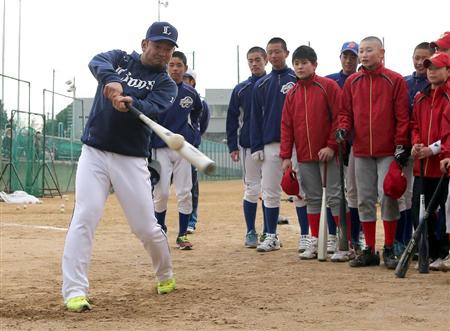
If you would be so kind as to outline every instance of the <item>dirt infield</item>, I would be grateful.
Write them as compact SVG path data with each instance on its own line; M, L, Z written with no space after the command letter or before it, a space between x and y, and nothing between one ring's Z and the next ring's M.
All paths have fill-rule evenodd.
M290 217L290 224L279 227L283 247L280 251L264 254L242 247L245 228L241 209L242 185L240 181L226 182L201 183L200 220L198 230L192 237L194 251L179 251L175 249L175 236L178 225L173 195L170 201L168 216L169 236L178 287L175 292L165 296L158 296L154 289L154 276L144 249L131 233L115 196L111 195L108 200L104 216L97 230L90 272L92 311L80 314L65 312L60 294L61 280L61 258L66 228L69 222L73 204L73 195L66 201L59 198L45 199L43 205L33 205L17 210L15 205L0 204L1 236L1 296L0 300L1 330L60 330L69 329L92 330L274 330L326 329L330 330L450 330L450 273L433 272L427 275L418 274L415 270L410 270L406 279L396 279L392 273L381 266L354 270L346 264L312 261L299 261L297 253L298 226L293 205L284 201L281 213ZM382 230L379 222L377 243L382 243ZM258 209L258 229L261 223L261 213ZM60 211L60 204L65 204L64 212Z

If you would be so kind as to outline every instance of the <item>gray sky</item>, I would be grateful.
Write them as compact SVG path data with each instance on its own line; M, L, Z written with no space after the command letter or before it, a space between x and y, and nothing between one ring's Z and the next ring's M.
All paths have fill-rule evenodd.
M176 26L179 32L179 50L186 52L191 66L194 51L199 93L204 94L204 88L232 88L237 82L237 57L236 46L240 44L240 77L242 81L249 75L245 55L249 48L256 45L264 47L269 39L276 36L284 38L291 53L300 45L310 43L318 55L318 74L325 75L340 70L339 51L343 42L351 40L358 41L369 34L384 37L386 49L386 67L405 75L413 71L411 56L414 46L423 41L434 41L445 31L450 30L448 15L450 11L450 1L436 0L426 7L427 2L415 0L405 1L353 1L247 0L169 0L168 8L161 6L161 20L166 20ZM64 82L76 76L77 97L93 97L97 83L86 66L95 54L112 49L133 50L140 51L140 43L148 27L158 17L158 0L22 0L21 57L20 79L32 81L31 111L42 113L42 88L52 89L52 70L55 69L55 91L67 94ZM2 0L1 5L1 30L3 25L3 1L6 1L5 58L5 75L18 77L18 0ZM6 80L5 85L5 102L8 109L17 107L17 84ZM26 111L28 106L26 89L23 84L21 88L20 108Z

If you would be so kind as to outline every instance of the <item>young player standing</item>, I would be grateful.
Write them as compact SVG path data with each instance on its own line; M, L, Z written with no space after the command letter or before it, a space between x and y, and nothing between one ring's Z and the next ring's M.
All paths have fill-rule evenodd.
M383 220L385 239L383 257L385 265L389 268L395 268L398 260L393 251L393 245L397 221L400 216L397 201L385 195L383 191L383 184L384 178L394 157L400 165L404 166L410 156L407 150L409 117L407 86L402 76L384 67L383 63L384 51L381 40L376 37L366 37L361 41L359 49L359 58L362 65L361 70L351 76L346 80L343 91L342 108L339 119L339 127L336 133L338 143L346 138L349 131L354 130L353 151L355 159L355 172L357 180L358 193L358 206L359 214L365 236L366 248L353 260L349 262L350 266L357 267L379 265L380 259L375 247L376 213L376 204L379 199L381 203L381 216Z
M171 178L173 174L173 184L175 185L178 204L179 220L179 232L176 241L177 247L182 250L190 250L192 245L187 236L187 230L188 224L192 210L192 197L191 193L192 185L192 181L191 166L188 161L175 151L169 148L160 138L155 135L152 144L152 157L160 163L161 167L160 180L155 186L154 193L155 214L159 224L166 231L165 221ZM175 133L181 134L189 143L193 144L195 137L195 131L194 127L198 127L198 120L202 111L202 103L200 97L195 89L183 82L183 76L187 69L187 60L184 53L177 51L173 53L169 62L168 69L169 75L176 82L178 89L178 95L171 108L165 113L159 116L158 123Z
M407 188L403 196L399 199L400 217L397 224L396 234L394 244L394 249L395 255L400 256L411 238L413 225L411 211L413 184L413 162L411 159L404 168L403 173L407 180ZM427 78L427 70L423 64L425 60L432 56L434 51L427 42L422 42L415 47L412 58L415 70L411 75L404 77L408 85L409 103L410 116L412 116L414 98L418 92L422 91L429 84Z
M191 216L188 223L187 234L193 234L196 228L196 225L198 221L198 212L199 190L198 172L196 168L192 165L192 188L191 192L192 196L192 211ZM204 99L202 99L202 112L200 117L198 121L198 126L194 128L195 130L195 137L194 141L193 146L197 148L200 146L202 136L207 130L210 118L210 113L208 105ZM196 74L193 70L189 69L184 73L183 79L184 83L191 85L194 89L196 86Z
M294 87L290 90L286 98L282 114L280 154L283 171L292 167L292 151L295 143L296 155L303 188L306 196L307 216L311 231L311 239L309 247L299 255L301 259L312 259L317 257L317 252L320 212L322 201L322 176L325 162L327 166L327 204L331 208L336 224L338 219L340 200L340 191L339 172L335 154L337 150L337 145L335 139L335 132L337 125L337 117L341 100L341 90L335 81L314 74L317 67L317 56L314 50L308 46L301 46L293 52L292 60L293 66L298 80Z
M96 55L89 64L89 68L99 83L91 112L81 139L84 144L78 164L76 178L75 207L66 238L62 262L63 281L62 292L66 308L70 311L79 312L91 308L87 295L89 285L87 274L89 266L95 230L101 218L105 202L112 184L116 195L122 206L132 231L141 241L150 257L158 279L157 289L160 294L171 292L175 287L169 250L166 237L155 219L147 161L149 153L150 132L140 121L129 114L126 104L132 104L146 115L153 117L166 111L171 105L177 94L176 86L166 73L166 67L176 46L178 31L168 22L156 22L151 25L141 43L142 54L132 53L116 50Z
M448 69L450 66L450 57L444 53L435 53L430 59L426 59L423 63L427 71L427 76L430 83L426 88L417 94L414 100L413 114L411 123L412 133L412 155L415 159L414 166L413 209L413 217L415 225L419 223L420 189L420 160L424 161L424 167L423 190L425 197L425 203L427 206L441 176L440 165L440 145L442 116L446 108L450 103L450 97L446 84L449 74ZM437 220L434 213L428 220L428 227L429 253L431 259L436 260L447 255L444 247L447 243L447 238L437 238L440 232L437 229ZM445 202L447 198L447 188L439 193L441 194L438 200L442 210L445 210Z
M351 133L347 146L348 163L345 175L345 182L347 195L346 196L351 219L351 239L353 247L359 249L359 245L361 226L358 212L357 199L357 193L354 160L353 152L351 147L352 139L351 140L352 134ZM359 45L353 41L348 41L343 44L341 49L340 58L342 69L340 72L325 76L335 81L342 89L346 80L346 79L357 71L358 62L358 53ZM337 254L332 257L331 261L342 261L341 255L338 251ZM329 229L337 228L336 227L333 219L333 222L328 222ZM330 229L330 234L337 234L335 229L334 233Z
M255 82L266 74L265 67L267 64L267 53L263 48L255 46L249 49L247 53L247 62L252 75L243 82L238 84L233 90L229 104L226 123L227 141L231 159L236 162L242 160L244 176L244 188L243 211L247 229L244 245L249 248L256 248L258 241L258 235L255 229L255 222L258 200L261 190L261 160L254 160L251 156L250 132L251 110L252 98Z
M280 249L280 243L276 232L279 213L281 190L280 184L282 176L281 160L279 156L281 115L286 94L294 86L296 79L294 72L286 64L286 59L289 54L285 41L280 38L272 38L267 45L267 52L269 61L272 65L272 72L255 82L251 114L250 131L251 155L254 160L261 162L262 178L261 182L262 192L262 197L265 207L265 219L267 231L264 239L257 247L258 252L267 252Z

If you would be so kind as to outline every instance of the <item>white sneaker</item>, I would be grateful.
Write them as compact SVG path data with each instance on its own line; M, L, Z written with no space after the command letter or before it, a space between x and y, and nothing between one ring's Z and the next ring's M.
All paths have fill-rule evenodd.
M346 262L352 259L354 259L355 255L353 250L346 251L342 251L338 250L331 256L331 261L334 262Z
M449 255L446 256L443 260L440 266L440 269L438 270L445 272L450 271L450 252L449 250Z
M442 263L443 263L443 259L439 258L437 259L429 265L429 269L435 271L439 271Z
M310 242L308 246L304 252L299 254L300 259L305 260L312 259L316 259L317 257L318 243L318 239L314 237L310 237Z
M300 235L299 241L298 244L298 251L299 253L303 253L307 248L308 247L310 242L310 238L309 234L307 235Z
M269 234L267 233L265 237L264 241L259 244L256 249L259 252L267 252L277 250L281 249L280 248L280 242L276 234Z
M335 235L330 234L328 235L327 248L327 252L328 254L332 254L335 253L336 249L337 240L337 236Z
M195 232L195 228L190 226L188 226L187 229L187 234L193 234Z

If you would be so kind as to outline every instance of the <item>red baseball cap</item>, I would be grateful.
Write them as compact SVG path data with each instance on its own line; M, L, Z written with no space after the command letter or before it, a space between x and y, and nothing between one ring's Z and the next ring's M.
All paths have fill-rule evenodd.
M296 196L300 199L302 199L303 198L299 195L300 191L300 188L296 173L292 168L287 168L284 173L281 181L281 185L282 189L286 194Z
M429 59L425 59L423 63L424 67L427 68L432 64L436 67L439 68L446 67L450 67L450 57L447 53L439 52L434 53Z
M434 48L438 47L440 49L449 49L450 47L450 31L449 33L448 31L441 35L439 39L430 43L430 47Z
M396 160L393 160L385 177L383 184L383 189L385 195L394 199L399 199L403 195L406 190L407 186L407 180L403 173L401 168Z

